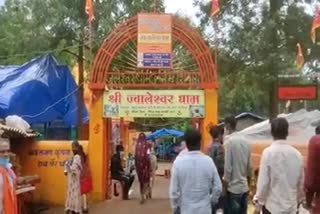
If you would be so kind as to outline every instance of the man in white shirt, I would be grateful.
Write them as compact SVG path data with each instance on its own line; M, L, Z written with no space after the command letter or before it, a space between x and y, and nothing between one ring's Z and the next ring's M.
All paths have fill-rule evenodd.
M185 137L186 144L189 151L175 160L172 169L172 173L169 192L171 205L174 213L185 214L211 214L212 205L217 203L222 191L222 187L218 172L211 158L205 155L200 151L201 143L201 133L197 130L188 130L185 134L184 139Z
M304 191L303 187L304 179L303 157L298 150L288 144L287 140L289 125L285 118L276 118L271 123L271 133L275 141L267 148L263 152L260 164L256 195L254 199L256 203L263 206L263 214L296 214L298 205L304 198Z
M225 125L227 133L230 134L226 139L225 146L225 157L224 176L224 180L226 184L227 190L225 201L224 213L229 214L247 214L248 200L249 186L251 175L251 154L249 142L241 136L236 133L234 133L236 129L236 120L233 116L225 118Z
M188 153L188 149L186 145L186 143L187 142L183 141L181 142L180 151L179 153L178 156L179 157L184 154Z

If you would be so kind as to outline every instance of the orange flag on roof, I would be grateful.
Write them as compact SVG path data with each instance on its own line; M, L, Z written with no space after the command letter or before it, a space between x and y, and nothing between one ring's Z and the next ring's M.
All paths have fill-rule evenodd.
M314 16L314 17L311 30L311 38L314 44L316 41L316 29L320 27L320 7L317 7L316 12Z
M219 0L212 0L211 15L211 16L215 16L219 13L220 9L220 7Z
M95 18L94 15L93 0L86 0L85 3L85 11L88 15L88 18L91 23Z
M302 67L304 64L304 57L302 49L300 43L297 43L297 51L296 64L298 68L298 69L302 68Z

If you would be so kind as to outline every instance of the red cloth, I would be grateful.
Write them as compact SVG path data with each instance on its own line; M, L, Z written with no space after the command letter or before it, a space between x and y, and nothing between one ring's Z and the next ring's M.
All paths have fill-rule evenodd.
M81 194L86 194L92 191L93 187L92 182L92 178L90 169L89 165L89 161L88 156L81 156L82 166L81 174L80 178L80 182Z
M136 146L135 157L135 161L136 169L140 186L140 190L143 190L143 187L150 184L150 160L148 152L149 148L150 150L150 145L148 144L146 140L146 137L142 132L139 136Z
M313 211L315 213L320 213L320 154L320 135L315 135L317 136L312 137L309 142L308 151L307 164L305 174L305 183L306 195L307 203L311 204L312 200L314 204Z

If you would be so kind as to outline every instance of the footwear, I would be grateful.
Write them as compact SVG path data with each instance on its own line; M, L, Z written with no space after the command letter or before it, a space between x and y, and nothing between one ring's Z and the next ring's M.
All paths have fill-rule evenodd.
M89 210L87 209L83 209L83 213L89 213Z
M145 200L144 194L141 195L140 204L144 204Z

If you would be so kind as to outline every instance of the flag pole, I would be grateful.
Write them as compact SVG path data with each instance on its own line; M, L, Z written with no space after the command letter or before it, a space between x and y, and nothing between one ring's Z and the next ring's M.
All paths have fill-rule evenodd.
M218 21L217 17L214 16L213 19L215 31L216 32L214 45L215 45L214 53L214 57L215 65L216 72L218 75L218 48L219 44L218 37L219 30L218 25Z
M88 21L89 33L88 41L89 39L89 44L90 58L90 62L92 59L92 23L89 19Z
M154 13L158 10L156 8L157 4L157 0L154 0L153 4L154 2L153 7L154 7L153 10L154 8Z
M214 53L214 57L216 72L219 73L217 72L218 68L218 54L219 40L218 35L219 31L218 20L217 16L220 10L220 7L219 0L212 0L211 5L211 15L213 22L214 29L215 35L214 43L215 47Z

